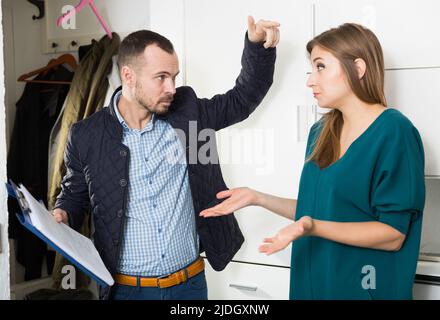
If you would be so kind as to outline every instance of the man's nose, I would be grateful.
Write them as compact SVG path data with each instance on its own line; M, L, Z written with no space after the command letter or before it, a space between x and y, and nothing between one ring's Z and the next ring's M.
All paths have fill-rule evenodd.
M168 79L165 84L165 89L166 93L174 95L176 92L175 83L172 79Z

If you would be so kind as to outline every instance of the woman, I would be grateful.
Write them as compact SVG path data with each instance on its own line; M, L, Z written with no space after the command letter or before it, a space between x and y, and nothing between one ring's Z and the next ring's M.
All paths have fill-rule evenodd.
M382 49L376 36L369 30L357 24L345 24L318 35L306 45L312 65L312 72L307 83L321 107L331 109L310 129L306 153L306 161L301 175L298 200L284 199L247 188L237 188L221 192L217 195L219 199L226 199L219 205L202 211L200 215L206 217L224 215L249 205L261 206L275 213L295 221L280 231L275 237L265 239L260 251L269 254L282 250L292 241L291 280L290 299L411 299L420 243L422 216L425 198L424 173L424 151L418 131L406 117L395 109L387 108L384 92L384 66Z

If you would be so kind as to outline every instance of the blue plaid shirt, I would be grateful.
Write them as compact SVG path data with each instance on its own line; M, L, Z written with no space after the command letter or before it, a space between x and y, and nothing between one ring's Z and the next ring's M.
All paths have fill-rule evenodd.
M120 114L117 105L122 92L119 92L115 99L115 111L119 121L123 127L123 144L130 149L128 200L124 230L124 234L119 262L118 272L123 274L145 276L163 276L181 269L196 259L199 255L199 241L196 229L193 202L190 190L187 167L184 149L176 133L169 123L156 118L153 114L152 120L141 130L129 128Z

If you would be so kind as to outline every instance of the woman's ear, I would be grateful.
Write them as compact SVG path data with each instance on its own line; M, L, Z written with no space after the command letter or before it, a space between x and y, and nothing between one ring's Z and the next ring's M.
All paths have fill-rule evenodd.
M364 76L366 71L366 65L365 61L361 58L358 58L354 60L357 70L359 79L361 80Z

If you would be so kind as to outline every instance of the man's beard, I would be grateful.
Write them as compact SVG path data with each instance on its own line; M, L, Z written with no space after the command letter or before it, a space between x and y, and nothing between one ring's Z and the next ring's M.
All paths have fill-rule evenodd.
M157 105L153 106L146 101L142 96L140 93L142 92L140 88L136 86L135 94L135 98L138 104L145 108L147 110L152 113L155 113L159 115L164 114L168 112L169 106L167 107L161 106L161 103L165 102L169 102L170 104L173 100L173 96L172 95L168 95L161 98L157 104Z

